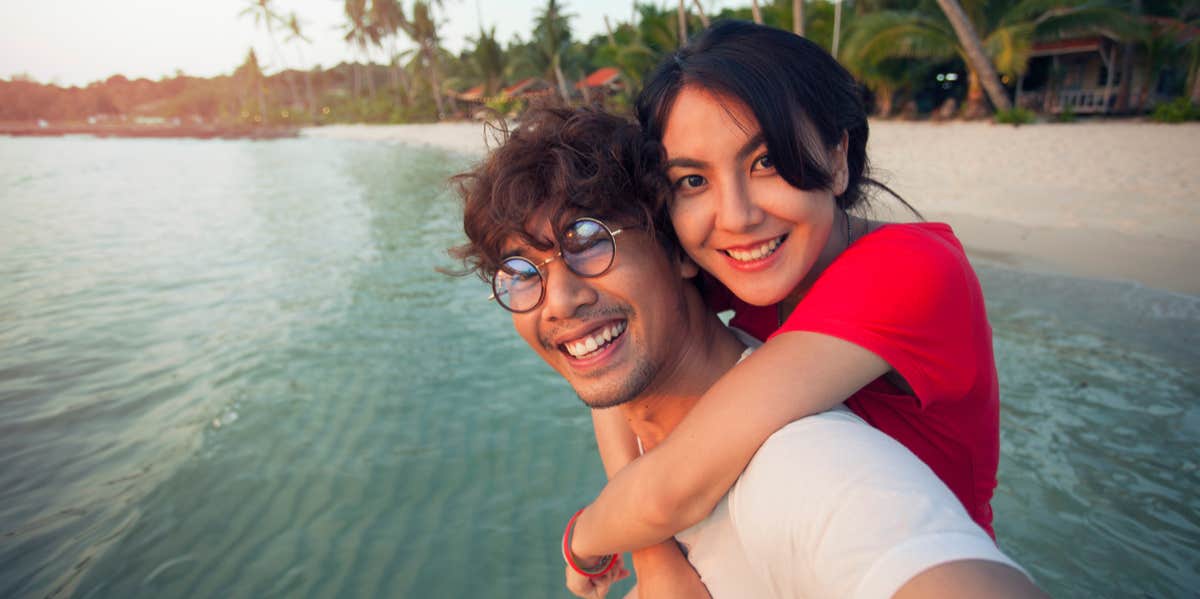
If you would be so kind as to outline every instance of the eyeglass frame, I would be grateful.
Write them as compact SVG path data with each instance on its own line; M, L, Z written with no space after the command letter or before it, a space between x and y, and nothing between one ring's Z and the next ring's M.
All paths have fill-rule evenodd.
M501 264L511 259L519 259L525 261L534 267L538 274L540 282L540 292L538 300L529 308L524 310L515 310L503 302L498 300L496 290L496 273L491 274L492 293L488 297L488 301L494 301L504 309L515 314L524 314L534 310L544 302L546 291L546 274L542 268L563 256L561 234L555 236L559 249L554 254L539 263L519 254L513 254L506 256L500 260ZM616 258L616 238L625 228L613 230L606 223L595 217L586 216L577 218L571 221L568 228L581 221L587 221L596 223L608 233L612 243L612 254L606 267L598 273L590 275L581 273L572 268L569 262L564 261L567 269L577 276L584 278L595 278L606 274L611 268Z

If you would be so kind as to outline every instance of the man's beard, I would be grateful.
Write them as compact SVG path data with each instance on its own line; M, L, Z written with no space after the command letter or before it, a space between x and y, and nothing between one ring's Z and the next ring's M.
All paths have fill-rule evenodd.
M585 405L593 409L601 409L614 407L636 399L647 389L657 376L658 368L645 359L637 361L630 375L615 383L611 389L589 391L586 397L576 389L577 394Z

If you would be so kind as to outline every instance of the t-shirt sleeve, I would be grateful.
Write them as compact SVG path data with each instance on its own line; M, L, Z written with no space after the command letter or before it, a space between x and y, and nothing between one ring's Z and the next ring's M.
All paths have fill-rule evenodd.
M838 412L803 419L779 431L764 444L729 495L730 515L748 560L775 597L838 597L876 599L890 597L920 572L947 562L975 559L1002 563L1021 570L969 516L956 498L928 468L900 444L850 414Z
M986 335L987 322L976 277L959 245L929 232L896 226L885 228L862 239L830 264L775 335L796 331L817 332L849 341L879 355L909 383L921 405L965 397L975 383L978 364L978 335Z

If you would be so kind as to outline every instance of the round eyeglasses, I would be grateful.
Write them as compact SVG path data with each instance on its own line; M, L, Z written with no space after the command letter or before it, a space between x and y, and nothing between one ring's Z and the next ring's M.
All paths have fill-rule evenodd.
M599 220L591 217L583 217L572 221L558 238L559 251L540 263L536 263L524 257L517 255L504 258L492 279L493 294L488 298L495 300L504 308L515 313L529 312L539 306L545 295L545 275L541 268L561 257L568 269L578 276L588 278L600 276L610 268L615 258L615 238L622 230L613 230Z

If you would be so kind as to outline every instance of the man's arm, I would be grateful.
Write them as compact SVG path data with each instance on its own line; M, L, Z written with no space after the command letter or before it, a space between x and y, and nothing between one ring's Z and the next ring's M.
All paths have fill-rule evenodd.
M1022 572L1006 564L983 560L962 560L939 565L920 573L902 586L892 599L956 599L968 595L975 599L1003 599L1016 598L1049 599L1049 595L1042 591Z

